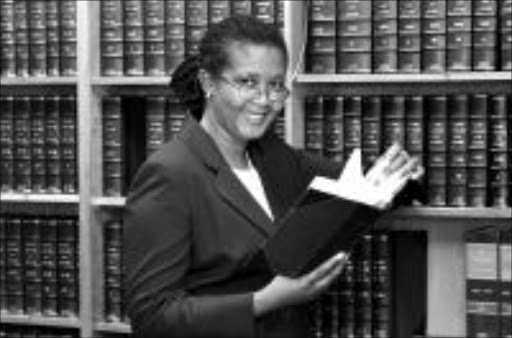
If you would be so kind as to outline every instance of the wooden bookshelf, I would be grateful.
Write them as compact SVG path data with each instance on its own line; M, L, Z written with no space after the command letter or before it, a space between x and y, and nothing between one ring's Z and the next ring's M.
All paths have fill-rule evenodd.
M2 86L64 86L72 86L77 85L79 79L76 77L21 77L2 77L0 80Z
M80 196L75 194L71 195L59 194L30 194L2 193L0 196L0 201L7 203L44 203L67 204L78 204L80 200Z
M108 323L100 322L95 325L95 329L100 332L110 333L125 334L130 334L132 331L130 325L125 323Z
M77 329L81 327L81 322L79 318L50 317L47 317L35 315L15 315L7 314L2 313L0 322L3 324L11 324L33 326L40 326L62 328L77 328Z

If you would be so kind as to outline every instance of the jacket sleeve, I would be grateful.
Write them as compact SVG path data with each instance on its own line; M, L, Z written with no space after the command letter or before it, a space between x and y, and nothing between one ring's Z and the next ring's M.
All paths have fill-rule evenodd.
M189 192L192 181L185 169L172 168L156 161L144 163L135 178L130 192L128 196L123 219L123 257L125 272L125 296L128 313L135 336L180 336L254 336L254 322L251 293L222 295L195 296L187 293L186 280L191 257L192 203Z

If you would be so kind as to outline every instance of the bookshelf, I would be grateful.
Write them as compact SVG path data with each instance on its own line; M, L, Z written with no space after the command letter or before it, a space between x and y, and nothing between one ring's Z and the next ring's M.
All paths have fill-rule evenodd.
M78 208L79 222L79 280L80 310L77 318L50 318L37 316L1 314L1 323L28 326L44 326L79 329L81 337L130 333L130 326L124 323L107 323L103 317L104 299L104 238L103 225L107 219L118 217L125 202L124 197L105 197L102 191L102 98L109 95L168 95L168 76L102 76L100 48L100 1L77 0L77 75L67 77L14 77L1 79L2 95L75 94L77 98L78 180L80 189L78 195L1 194L1 204L49 204L54 205L71 204ZM296 148L304 148L304 96L311 94L337 94L341 95L392 94L408 95L474 93L511 93L512 75L507 71L487 71L402 74L306 74L304 67L305 35L296 32L306 31L304 21L307 17L306 1L284 1L284 35L290 50L290 66L289 82L291 96L287 103L285 119L285 140ZM426 335L430 337L459 337L465 335L464 260L463 234L465 230L491 223L510 227L512 208L464 208L408 207L393 212L383 220L384 226L399 229L425 229L428 233L428 275L427 324Z

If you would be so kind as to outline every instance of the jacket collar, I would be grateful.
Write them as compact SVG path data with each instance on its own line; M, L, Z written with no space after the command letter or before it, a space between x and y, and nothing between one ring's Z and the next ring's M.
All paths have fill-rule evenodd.
M222 198L246 218L261 231L268 236L273 230L272 221L256 200L252 196L238 179L231 169L213 140L194 118L189 118L179 137L204 164L216 175L216 179L215 183ZM250 157L254 164L258 169L258 159ZM272 198L268 197L270 203ZM263 181L263 175L260 175Z

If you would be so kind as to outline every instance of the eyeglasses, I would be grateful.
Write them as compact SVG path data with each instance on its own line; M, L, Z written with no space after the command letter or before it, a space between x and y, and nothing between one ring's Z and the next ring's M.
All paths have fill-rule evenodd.
M223 76L217 76L218 79L222 80L234 88L238 91L240 97L247 99L253 99L257 97L262 94L261 86L261 82L257 79L249 77L234 80L230 80ZM282 82L278 81L268 82L266 91L270 101L278 103L282 103L287 98L289 94L289 90Z

